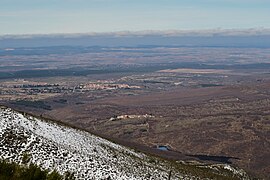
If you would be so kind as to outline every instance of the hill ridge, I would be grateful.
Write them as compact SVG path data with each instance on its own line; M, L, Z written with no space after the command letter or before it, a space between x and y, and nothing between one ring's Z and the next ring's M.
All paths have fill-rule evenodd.
M29 115L26 116L9 108L0 107L0 159L2 159L26 165L32 163L37 165L44 169L55 170L61 174L68 172L74 173L75 179L164 179L168 179L169 173L172 179L200 179L206 176L210 175L214 177L219 177L239 179L249 179L248 175L242 170L234 168L228 165L215 165L211 166L197 165L189 165L183 162L174 163L153 157L147 155L109 141L85 131L50 122L45 121Z

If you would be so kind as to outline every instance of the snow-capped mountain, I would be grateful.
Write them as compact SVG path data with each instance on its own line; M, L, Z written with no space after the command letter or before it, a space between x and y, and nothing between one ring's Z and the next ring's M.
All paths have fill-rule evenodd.
M247 174L242 170L237 169L227 165L200 165L202 164L193 165L182 162L174 163L144 154L101 138L84 131L76 129L38 118L20 113L7 108L3 107L0 110L0 159L15 162L24 165L33 163L44 169L55 170L61 174L68 172L74 173L75 179L200 179L206 177L210 174L214 177L221 177L241 179L248 179Z

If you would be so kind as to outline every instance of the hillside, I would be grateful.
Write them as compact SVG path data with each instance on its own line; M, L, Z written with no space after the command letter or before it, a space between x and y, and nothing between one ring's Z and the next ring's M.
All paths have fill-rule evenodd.
M65 174L66 172L73 173L76 179L170 179L201 179L207 177L211 179L250 179L243 170L232 167L228 165L205 165L197 163L171 162L137 152L134 150L121 146L96 136L84 131L61 125L17 112L3 106L0 110L0 159L18 163L22 165L27 166L32 163L44 169L51 171L55 170L61 174Z

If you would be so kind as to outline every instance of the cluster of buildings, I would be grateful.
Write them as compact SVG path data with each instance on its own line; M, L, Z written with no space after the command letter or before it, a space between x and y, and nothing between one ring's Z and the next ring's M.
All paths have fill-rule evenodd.
M139 86L131 86L127 84L108 84L94 83L90 83L88 84L80 85L76 87L76 89L89 90L105 90L122 89L138 89L141 87Z
M154 116L150 114L146 114L144 115L122 115L111 117L110 120L112 121L125 119L129 119L142 118L154 118Z

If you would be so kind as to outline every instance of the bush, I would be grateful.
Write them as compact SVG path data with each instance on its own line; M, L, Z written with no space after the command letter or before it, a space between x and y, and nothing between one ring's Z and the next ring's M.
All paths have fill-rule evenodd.
M22 166L18 164L13 162L11 163L6 161L0 160L0 180L74 180L74 174L73 174L69 172L65 173L65 176L60 175L58 172L54 171L50 173L47 171L42 169L36 165L32 164L31 164L28 166Z

